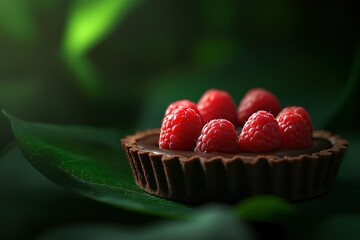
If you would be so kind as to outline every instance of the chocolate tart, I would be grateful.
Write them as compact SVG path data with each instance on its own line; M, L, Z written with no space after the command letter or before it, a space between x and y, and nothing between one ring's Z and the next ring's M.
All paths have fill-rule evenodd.
M313 135L313 147L298 150L282 149L267 153L244 153L234 154L212 153L200 153L189 151L180 151L166 150L158 148L159 129L153 129L122 138L121 143L132 171L136 184L146 192L160 197L179 201L195 203L214 201L235 202L245 197L257 194L270 194L282 197L290 201L302 200L321 195L329 191L333 186L344 154L348 145L347 141L326 131L315 131Z

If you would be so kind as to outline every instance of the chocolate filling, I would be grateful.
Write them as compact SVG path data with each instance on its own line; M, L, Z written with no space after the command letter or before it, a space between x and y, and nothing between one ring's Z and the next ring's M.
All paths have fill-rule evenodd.
M158 146L159 134L154 133L154 134L146 136L143 138L137 140L137 146L141 149L145 151L151 152L155 154L161 154L169 156L174 155L178 155L186 157L190 157L197 156L205 158L220 157L228 158L232 158L238 156L249 156L249 157L261 155L271 155L279 157L289 156L289 157L307 154L308 155L328 149L332 147L332 143L328 140L323 138L315 137L313 139L313 144L311 147L304 149L280 149L275 151L263 153L246 153L244 152L236 154L214 153L205 153L189 151L168 150L159 148Z

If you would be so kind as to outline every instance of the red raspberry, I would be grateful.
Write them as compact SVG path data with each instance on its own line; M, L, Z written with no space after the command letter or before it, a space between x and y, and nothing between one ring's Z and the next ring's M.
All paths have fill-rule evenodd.
M165 117L170 114L174 110L182 107L189 108L193 109L194 111L200 115L200 114L197 108L196 104L190 101L185 99L186 100L181 100L171 103L167 108L165 112L164 117Z
M196 141L201 131L202 127L202 122L201 118L193 109L189 108L180 108L175 110L164 118L162 124L160 134L159 143L159 147L163 149L180 150L193 150L196 144Z
M287 112L294 112L302 116L305 121L311 132L313 132L313 128L312 123L310 116L306 110L302 107L298 106L290 106L292 107L287 107L282 110L278 115L277 119L278 119L280 115L285 114Z
M215 89L211 89L206 91L200 99L197 105L199 111L204 123L206 123L213 119L219 119L221 118L229 120L234 126L238 125L237 115L236 110L236 106L233 100L229 94L225 91Z
M278 121L282 142L282 146L286 148L306 148L312 145L312 133L301 115L290 111L280 115L279 114Z
M233 153L237 153L239 149L237 139L237 134L234 125L229 121L225 119L214 119L205 124L197 141L195 151L200 152L212 152Z
M281 139L278 124L273 115L266 111L261 110L251 115L245 124L240 135L239 140L240 150L247 152L266 152L274 150L280 147Z
M260 110L264 110L269 112L275 116L280 112L281 108L280 104L277 98L270 92L264 89L260 88L255 88L248 91L240 102L237 112L240 124L244 124L249 117L254 113Z

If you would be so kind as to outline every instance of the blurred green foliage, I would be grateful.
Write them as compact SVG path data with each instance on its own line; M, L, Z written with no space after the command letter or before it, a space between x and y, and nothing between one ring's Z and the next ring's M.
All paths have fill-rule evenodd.
M156 0L150 1L78 0L70 1L50 0L15 1L3 0L0 6L0 79L1 107L29 120L62 123L73 123L131 129L140 129L159 126L162 114L167 104L180 98L187 98L196 101L206 89L214 87L229 91L237 103L249 88L257 86L265 87L277 94L284 105L304 105L313 117L316 128L328 128L345 131L349 128L341 126L350 110L337 114L352 102L359 102L358 96L347 105L349 96L357 96L359 66L354 62L358 40L356 15L351 1L318 3L283 0L270 1L176 1ZM0 123L2 133L1 146L10 140L10 132L3 118ZM354 124L359 118L359 110L351 114ZM360 129L355 123L353 128Z
M67 56L74 57L82 56L88 52L91 48L108 35L108 33L112 31L120 20L126 16L126 12L128 12L130 7L140 1L133 1L125 0L121 1L107 0L101 1L87 0L78 0L73 2L67 18L67 22L64 40L64 51Z
M0 24L4 30L12 39L20 44L24 44L24 45L33 43L36 39L37 35L37 27L31 14L29 3L26 1L22 1L14 0L16 1L8 0L3 0L0 4Z
M80 87L91 97L99 97L104 94L101 77L95 68L86 57L86 53L90 51L95 45L109 35L117 25L127 14L131 10L133 6L138 4L141 0L106 0L102 1L92 0L78 0L73 2L67 20L67 25L65 26L65 30L62 50L63 52L64 59L75 75Z

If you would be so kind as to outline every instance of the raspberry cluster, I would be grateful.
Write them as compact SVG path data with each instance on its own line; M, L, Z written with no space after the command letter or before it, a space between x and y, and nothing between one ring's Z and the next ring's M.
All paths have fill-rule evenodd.
M237 107L232 98L226 91L215 89L211 89L205 92L197 104L187 100L180 100L170 104L165 112L160 132L159 147L163 149L180 150L187 150L199 152L219 152L232 154L242 152L270 152L282 148L297 149L306 148L312 145L312 135L313 129L310 117L304 108L297 106L287 107L282 109L279 101L275 95L265 89L259 88L254 88L247 92Z

